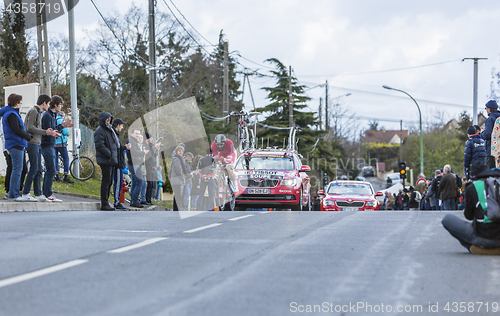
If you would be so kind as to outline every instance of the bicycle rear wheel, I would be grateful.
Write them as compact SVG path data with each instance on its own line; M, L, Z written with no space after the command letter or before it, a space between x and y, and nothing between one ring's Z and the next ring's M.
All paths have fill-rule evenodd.
M81 156L81 157L73 159L73 160L70 165L70 172L72 176L76 179L83 181L90 179L94 174L95 172L95 167L94 163L90 158L83 156ZM75 171L78 170L78 177Z
M216 196L215 194L216 200L216 206L218 206L220 210L220 211L224 211L226 203L227 203L229 196L229 189L226 182L226 177L224 173L221 173L217 179L216 186Z

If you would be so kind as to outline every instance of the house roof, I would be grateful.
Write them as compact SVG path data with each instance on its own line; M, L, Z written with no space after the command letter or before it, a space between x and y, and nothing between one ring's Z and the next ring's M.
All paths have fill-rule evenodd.
M394 136L396 136L400 137L402 131L402 135L403 141L407 136L408 138L408 130L368 130L366 131L365 132L365 142L370 143L389 143Z

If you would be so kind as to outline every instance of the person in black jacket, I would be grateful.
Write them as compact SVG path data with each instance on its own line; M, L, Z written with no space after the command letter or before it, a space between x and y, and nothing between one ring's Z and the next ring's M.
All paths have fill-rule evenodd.
M143 208L143 206L140 202L139 198L139 194L141 193L144 182L143 178L142 165L144 164L145 152L143 149L142 145L139 141L140 138L142 138L140 129L134 128L131 132L129 139L127 140L127 144L130 144L130 148L126 151L128 168L132 181L132 184L129 192L131 197L130 206L137 208Z
M485 142L477 132L476 128L474 126L470 126L467 130L468 138L465 145L464 156L464 172L468 181L470 179L469 172L470 166L476 161L481 161L486 163L486 153Z
M500 117L500 113L498 110L498 103L494 100L489 100L485 105L485 109L488 116L485 122L485 127L484 131L480 134L481 138L485 140L486 159L486 163L488 168L495 168L496 164L495 161L495 157L491 155L491 137L495 122L498 117Z
M468 183L465 188L465 204L464 215L467 220L462 219L453 214L446 214L442 221L443 226L453 237L457 238L460 243L472 253L485 254L492 251L494 255L499 252L500 244L500 224L484 221L484 212L478 202L478 194L473 183ZM478 161L472 165L471 170L477 175L476 180L481 181L489 177L500 177L500 170L488 170L483 162Z
M209 210L214 209L215 201L215 181L213 178L214 157L213 159L211 148L207 149L207 155L200 160L197 167L198 173L200 177L200 187L199 196L197 202L197 211L205 211ZM204 199L206 189L208 189L208 200Z
M94 133L94 140L96 152L96 159L102 171L101 192L101 210L108 211L113 211L116 209L109 205L109 196L111 187L114 168L118 166L118 154L120 147L120 142L111 124L112 120L112 115L106 112L103 112L98 115L99 126Z
M120 141L120 146L118 152L118 165L114 168L113 173L113 185L114 207L116 209L127 209L120 203L121 191L123 183L123 169L127 168L125 158L124 151L130 148L130 144L122 145ZM113 119L113 130L117 136L119 141L120 133L123 129L126 122L119 118Z

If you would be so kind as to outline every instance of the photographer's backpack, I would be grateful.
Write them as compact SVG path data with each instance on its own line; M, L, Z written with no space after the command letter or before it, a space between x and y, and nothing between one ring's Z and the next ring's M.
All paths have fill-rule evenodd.
M484 223L492 223L490 222L500 223L500 178L494 177L488 177L487 179L483 180L474 181L473 183L475 188L478 195L478 204L476 207L480 205L484 213Z

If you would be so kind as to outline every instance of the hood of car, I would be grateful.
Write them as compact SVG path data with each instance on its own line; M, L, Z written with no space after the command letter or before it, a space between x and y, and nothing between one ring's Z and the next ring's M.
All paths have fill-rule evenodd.
M325 199L330 200L339 201L349 201L347 202L354 201L365 201L363 202L370 201L374 201L375 197L371 195L361 195L337 194L329 194L325 196Z

